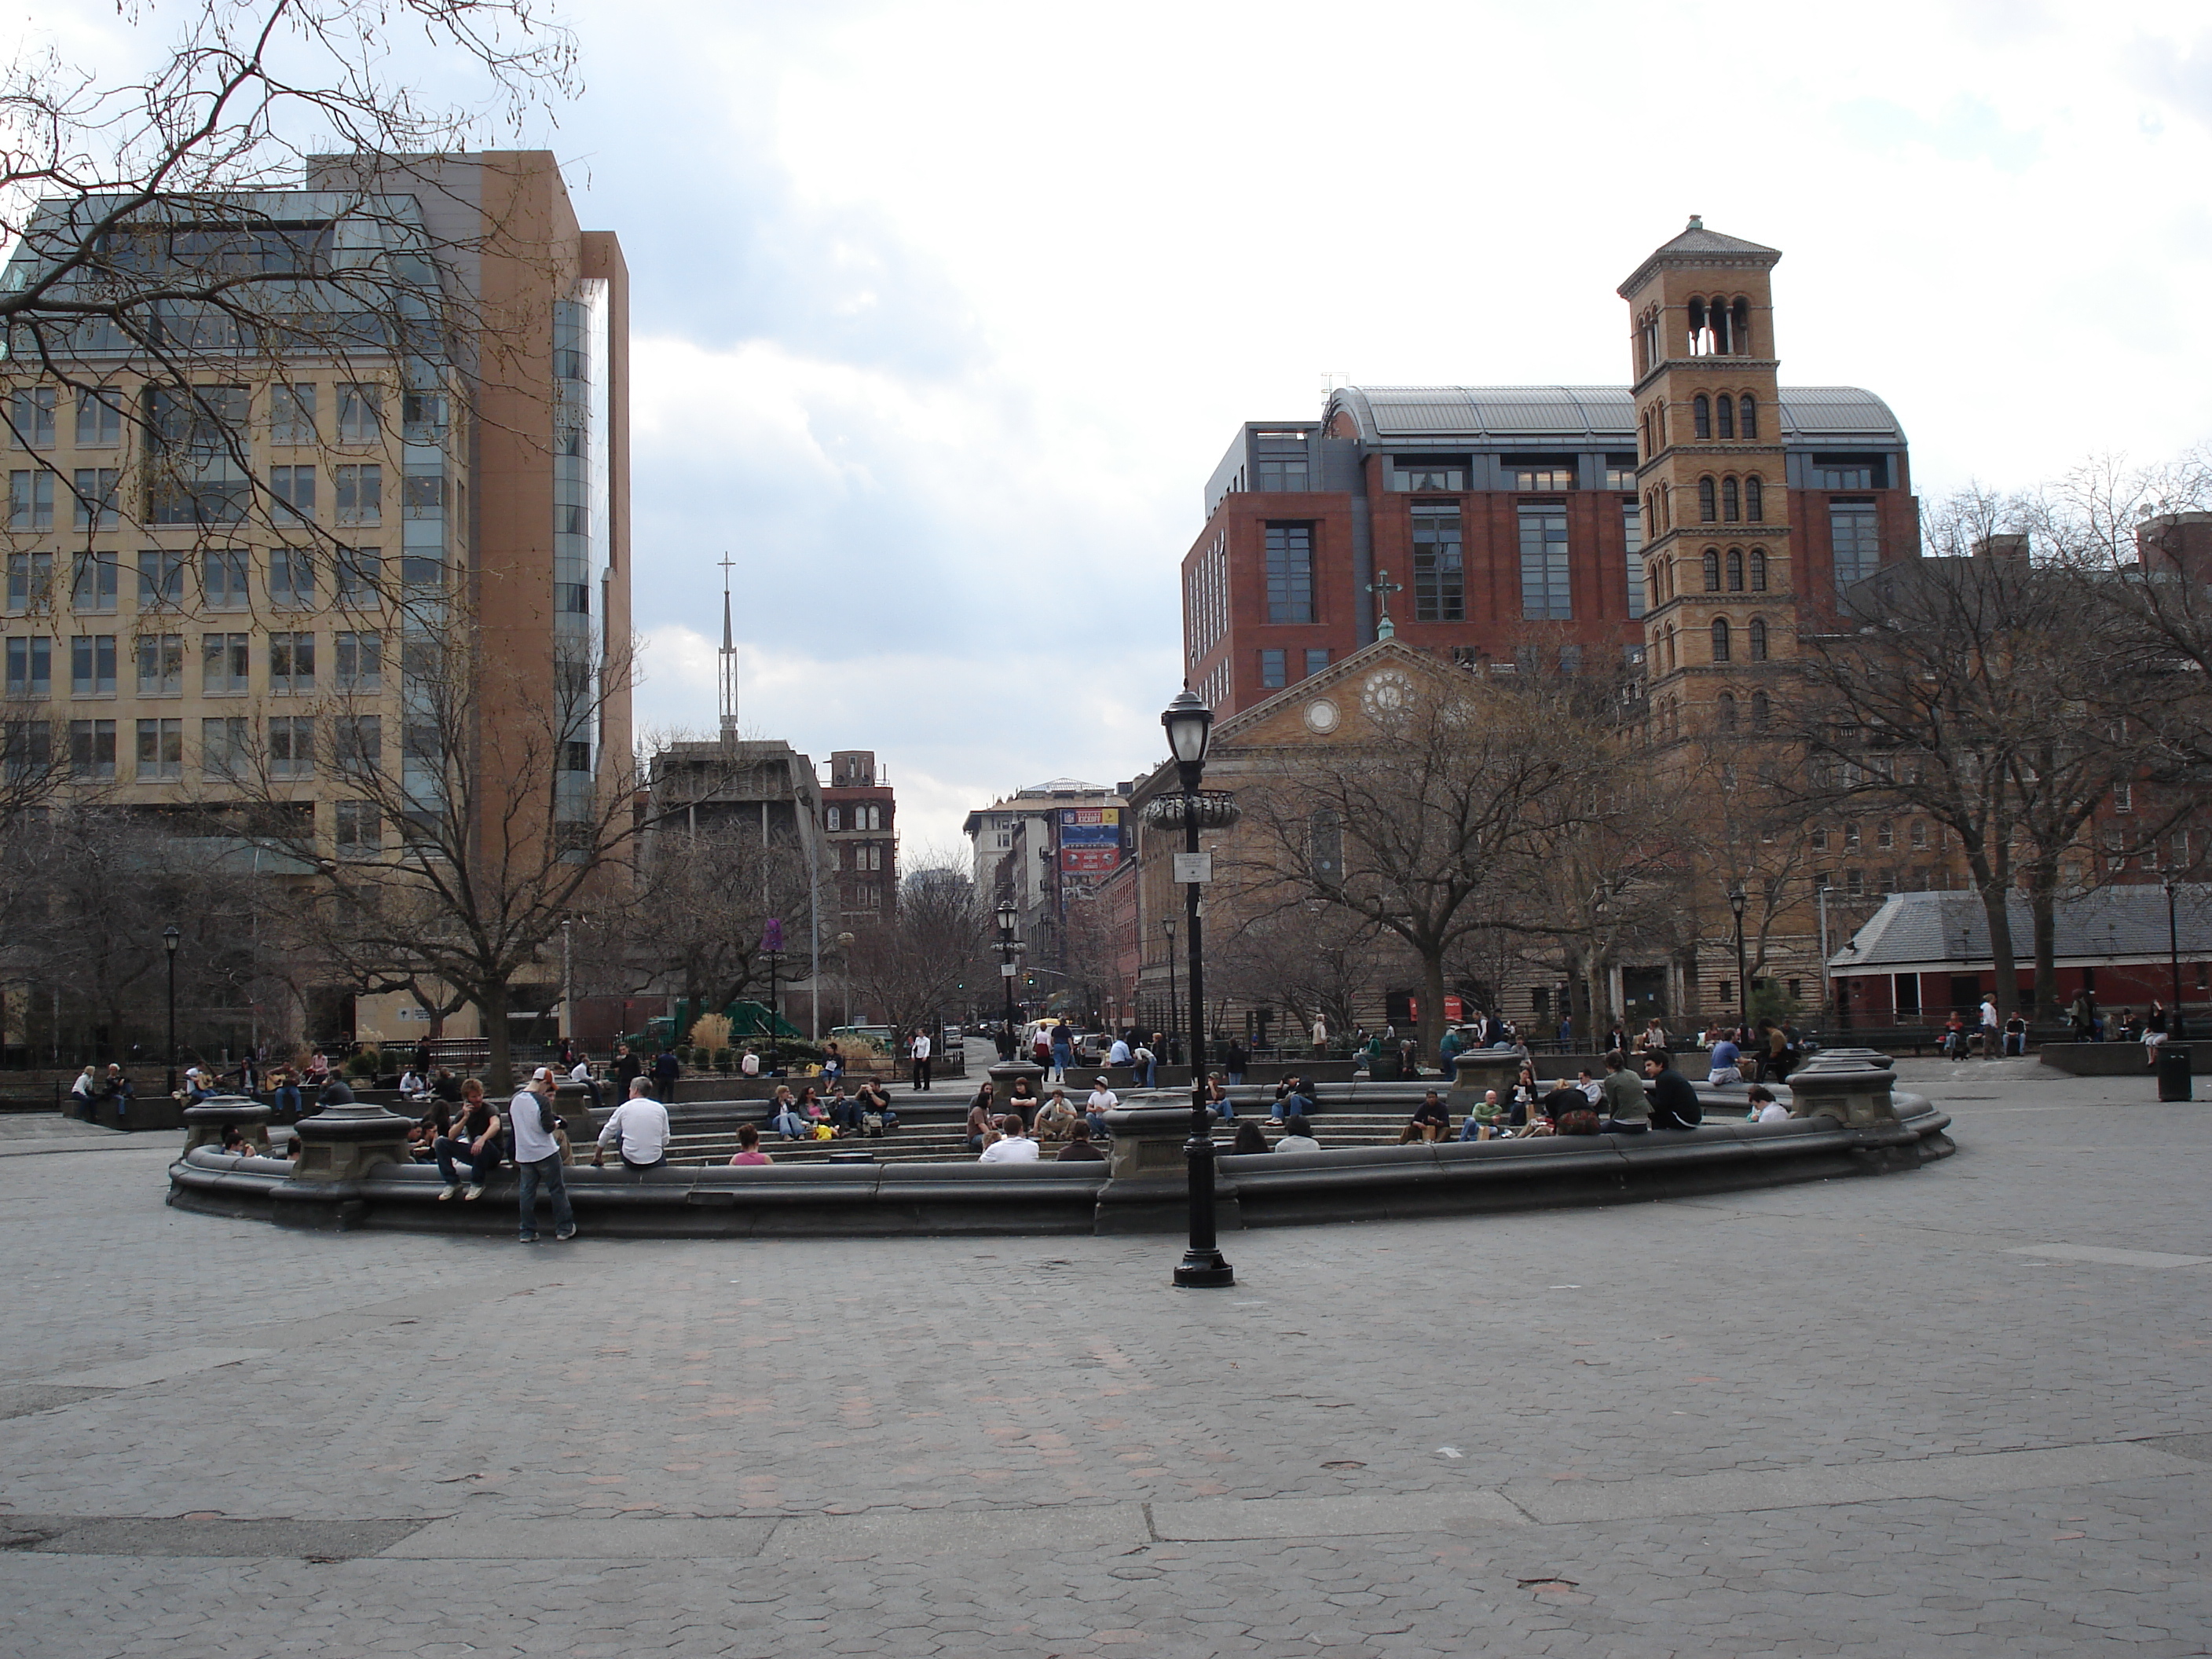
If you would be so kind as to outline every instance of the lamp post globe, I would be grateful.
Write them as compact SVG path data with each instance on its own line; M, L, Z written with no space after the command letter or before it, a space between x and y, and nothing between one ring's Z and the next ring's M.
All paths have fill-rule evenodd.
M1212 1115L1206 1097L1201 883L1186 882L1186 924L1190 1005L1191 1128L1185 1149L1188 1174L1189 1239L1186 1255L1173 1273L1176 1285L1218 1289L1234 1285L1234 1271L1218 1249L1215 1209L1215 1151L1212 1137ZM1200 785L1210 744L1213 711L1187 685L1160 717L1178 769L1185 852L1194 856L1200 852Z

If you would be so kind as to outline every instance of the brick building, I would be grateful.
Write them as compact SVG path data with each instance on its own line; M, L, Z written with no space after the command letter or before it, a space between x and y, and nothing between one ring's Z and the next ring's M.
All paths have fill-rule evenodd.
M895 907L897 887L897 847L895 791L878 767L873 750L832 751L829 782L822 787L823 839L841 919L848 922L872 921L888 916Z

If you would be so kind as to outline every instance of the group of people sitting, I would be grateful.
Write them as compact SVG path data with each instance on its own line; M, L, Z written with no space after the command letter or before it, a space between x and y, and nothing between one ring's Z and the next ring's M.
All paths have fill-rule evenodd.
M814 1085L805 1085L795 1095L787 1085L778 1085L771 1099L770 1127L787 1140L829 1140L857 1136L879 1137L896 1130L899 1120L885 1088L873 1078L864 1079L852 1095L846 1094L842 1078L832 1081L829 1096L822 1098Z
M1003 1135L1000 1122L1009 1115L1022 1126L1024 1135L1047 1144L1074 1142L1078 1127L1084 1131L1081 1139L1094 1151L1077 1157L1097 1155L1096 1146L1112 1138L1105 1116L1121 1103L1104 1076L1099 1075L1080 1112L1066 1099L1064 1089L1054 1086L1041 1099L1027 1078L1015 1078L1003 1102L998 1097L996 1084L986 1080L971 1102L966 1125L968 1150L981 1154Z
M1462 1142L1552 1135L1638 1134L1694 1129L1702 1121L1702 1106L1693 1085L1674 1068L1671 1055L1664 1049L1644 1051L1634 1070L1626 1052L1616 1048L1605 1057L1605 1076L1595 1079L1586 1067L1572 1083L1561 1077L1545 1089L1530 1066L1524 1066L1516 1084L1504 1095L1492 1089L1467 1112L1455 1138ZM1430 1089L1400 1134L1400 1145L1454 1139L1449 1111L1437 1089ZM1790 1115L1762 1082L1747 1090L1751 1120L1762 1122L1786 1120ZM1741 1084L1741 1073L1730 1066L1730 1077Z

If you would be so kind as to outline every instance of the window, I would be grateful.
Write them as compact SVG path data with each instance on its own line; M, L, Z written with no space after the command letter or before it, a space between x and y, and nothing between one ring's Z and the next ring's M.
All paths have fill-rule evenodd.
M1626 558L1627 613L1630 619L1640 619L1646 612L1646 579L1642 554L1642 512L1638 503L1623 503L1622 513Z
M1711 404L1706 395L1700 393L1694 398L1692 407L1693 417L1693 435L1698 439L1710 439L1712 434Z
M1893 822L1885 821L1876 826L1876 846L1880 850L1893 850L1895 845L1894 827Z
M1733 693L1723 690L1717 699L1719 727L1723 733L1734 733L1737 727L1738 712L1736 700Z
M1887 487L1887 470L1885 456L1814 455L1810 458L1805 471L1807 489L1831 490L1862 490Z
M307 550L279 547L270 549L269 585L271 605L286 609L313 609L315 602L315 584L313 559Z
M842 830L842 808L834 804L825 807L825 829L832 833Z
M1326 670L1329 661L1329 653L1328 647L1308 647L1304 653L1304 674L1309 677Z
M1864 890L1864 880L1863 869L1853 867L1844 871L1844 888L1847 895L1854 898L1863 896Z
M382 638L377 634L365 632L338 632L334 638L334 665L337 690L351 692L374 692L381 690Z
M78 529L112 529L117 526L119 471L114 469L76 469L72 479L72 523Z
M311 694L314 688L314 635L311 632L278 632L269 635L270 695L276 696Z
M403 393L403 439L407 444L430 445L442 442L447 427L446 400L441 394L410 392ZM581 428L570 427L568 431L580 434Z
M1924 821L1915 820L1910 827L1910 842L1912 848L1917 850L1924 849L1928 844L1927 825Z
M1519 510L1522 614L1527 620L1571 620L1572 616L1566 516L1564 506L1522 506Z
M143 388L150 447L156 462L148 489L148 520L155 524L201 525L240 522L251 504L252 486L243 468L250 398L243 386L196 386L191 387L149 386Z
M118 562L116 553L78 553L73 559L72 607L81 614L112 613L118 610Z
M1771 715L1771 705L1768 695L1762 691L1753 693L1750 704L1752 728L1755 731L1764 731L1768 726Z
M317 441L316 421L316 387L313 384L277 385L272 391L271 404L270 441L278 446L313 446Z
M1389 489L1395 492L1461 492L1466 489L1467 472L1463 465L1444 463L1431 463L1412 458L1397 458L1389 473Z
M334 469L337 522L341 525L369 526L381 523L381 467L377 465L339 465Z
M1714 592L1721 591L1721 567L1718 550L1711 548L1705 550L1701 559L1704 591Z
M1313 876L1322 884L1333 886L1342 883L1345 871L1340 816L1332 810L1323 809L1310 815L1308 828L1309 855Z
M56 441L57 390L50 386L15 390L10 398L10 448L40 450L53 447Z
M1722 507L1723 521L1731 523L1739 522L1741 518L1741 502L1739 481L1732 476L1723 480L1722 493Z
M1717 520L1716 481L1709 476L1699 478L1698 485L1700 523L1711 523Z
M277 716L268 720L269 747L270 775L275 778L301 779L313 775L313 722L311 717Z
M416 555L404 555L401 561L401 578L404 586L410 590L434 590L443 587L446 573L443 562L436 557Z
M76 636L71 642L71 696L79 697L113 696L117 690L117 643L115 635Z
M251 603L248 584L249 552L243 549L209 549L201 555L204 608L210 611L229 611L248 610Z
M43 613L50 609L52 556L49 551L9 554L8 567L7 611L13 615Z
M1731 440L1735 436L1734 417L1735 407L1732 397L1723 393L1716 399L1716 434L1720 439Z
M337 595L339 604L356 605L374 602L380 579L381 563L380 549L373 547L339 547L337 551L336 569Z
M1745 588L1745 568L1743 554L1741 549L1729 549L1726 555L1727 590L1731 592L1742 592Z
M118 447L121 441L122 393L113 390L88 389L78 392L76 415L76 443L79 448Z
M1286 651L1280 649L1263 649L1259 653L1261 684L1264 688L1280 688L1287 684Z
M207 696L240 695L249 691L249 635L242 633L210 633L203 635L203 694Z
M1749 661L1762 662L1768 660L1768 638L1767 625L1763 618L1753 618L1747 626Z
M586 583L557 582L554 584L555 610L561 613L586 615L589 613L589 587Z
M409 520L440 520L444 514L447 480L441 475L407 476L403 481L403 517ZM582 521L584 508L578 505L572 509L577 520L563 526L572 533L584 533L586 526Z
M1577 488L1575 468L1571 462L1533 462L1514 469L1514 489L1520 491L1571 491Z
M1604 487L1608 489L1627 491L1634 489L1637 458L1633 455L1610 454L1606 457L1606 476Z
M1810 832L1809 843L1813 851L1826 852L1829 847L1829 839L1828 831L1824 828L1815 828Z
M183 601L183 554L155 550L142 551L138 556L138 606L142 611L179 607Z
M179 719L143 719L137 721L137 777L142 781L174 781L182 777L182 720Z
M335 721L335 761L341 771L356 773L374 772L381 766L380 718L374 715L343 717Z
M1254 436L1256 489L1262 492L1303 492L1310 487L1306 441L1303 434L1258 433Z
M202 720L202 776L209 781L235 781L246 775L252 767L249 748L249 720L243 716L205 718Z
M271 514L272 521L280 525L313 521L316 513L315 468L306 466L273 466L270 469L270 491L276 504Z
M1739 423L1740 435L1747 441L1758 438L1757 407L1753 397L1746 393L1739 398Z
M138 635L136 644L137 690L141 696L181 696L183 690L183 638L181 635Z
M1744 480L1744 504L1745 518L1747 522L1756 524L1764 522L1763 500L1763 482L1758 475L1752 475Z
M1417 502L1411 509L1416 620L1425 622L1459 622L1465 618L1462 522L1458 506Z
M54 476L51 471L17 470L10 472L9 526L11 530L35 530L52 527Z
M52 641L45 637L9 637L6 642L6 693L12 697L46 697L52 694Z
M1271 623L1309 623L1316 621L1313 592L1312 556L1314 526L1310 523L1272 523L1266 526L1268 619Z
M1844 824L1843 830L1843 848L1848 852L1856 852L1861 848L1861 834L1859 827L1856 823Z
M1730 630L1729 622L1724 618L1715 618L1711 626L1711 660L1718 665L1730 662Z
M341 858L358 859L374 857L381 850L381 815L374 803L355 800L340 800L335 805L335 840L337 854Z
M19 779L43 772L52 765L52 722L45 721L9 720L0 724L0 750L8 775Z
M380 441L380 388L372 384L341 383L336 388L338 404L338 443L351 447L372 446Z
M1837 586L1839 592L1876 572L1881 561L1877 512L1874 503L1835 501L1830 507L1832 544Z
M1768 592L1768 559L1764 549L1753 549L1750 556L1750 587L1753 592Z
M112 781L116 776L116 722L112 720L76 720L70 722L71 776L81 781Z

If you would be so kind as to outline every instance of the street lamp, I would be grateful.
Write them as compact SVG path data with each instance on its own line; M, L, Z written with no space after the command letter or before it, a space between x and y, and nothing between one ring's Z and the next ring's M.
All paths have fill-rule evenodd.
M784 933L781 920L771 917L766 923L762 941L762 953L769 964L769 1027L767 1034L769 1070L773 1071L778 1057L777 976L780 963L784 952Z
M176 1026L175 1012L175 963L181 937L180 929L173 922L163 930L167 975L167 1092L173 1097L178 1088Z
M1175 939L1177 922L1172 918L1165 918L1161 924L1168 942L1167 962L1170 976L1170 992L1167 1019L1167 1031L1171 1057L1177 1035L1179 993L1177 988L1175 955Z
M1740 1028L1749 1030L1748 989L1743 923L1747 896L1740 882L1729 890L1729 903L1734 917L1735 951L1738 970L1737 980Z
M1188 1172L1189 1239L1186 1255L1174 1273L1174 1283L1184 1287L1227 1287L1234 1285L1234 1272L1217 1247L1215 1217L1215 1156L1205 1077L1205 1041L1202 955L1201 884L1205 873L1200 858L1200 787L1210 741L1213 712L1188 685L1160 716L1179 772L1186 867L1177 873L1185 879L1187 935L1191 1001L1191 1136L1185 1147Z
M2163 882L2168 915L2172 1000L2167 1022L2169 1040L2178 1042L2184 1038L2181 1004L2182 990L2179 963L2176 882L2169 876Z
M1019 948L1015 934L1018 911L1010 898L1002 901L996 908L995 916L1000 937L997 948L1000 954L1003 993L1002 1027L1004 1033L1004 1054L1010 1060L1016 1057L1016 1041L1014 1032L1014 981L1016 969L1016 954Z

